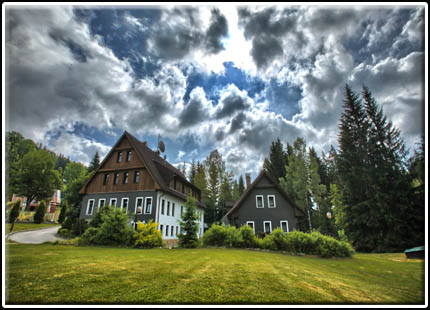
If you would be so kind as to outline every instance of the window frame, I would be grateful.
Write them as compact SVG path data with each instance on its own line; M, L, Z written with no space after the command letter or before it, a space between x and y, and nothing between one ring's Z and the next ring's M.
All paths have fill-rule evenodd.
M169 216L170 214L170 201L167 201L166 211L166 215Z
M169 235L169 225L166 225L166 229L165 236L168 237Z
M118 151L117 158L117 163L121 162L122 160L122 151Z
M281 220L280 222L280 226L281 230L287 233L289 232L289 227L288 220ZM282 223L286 223L286 229L288 230L284 231L282 227Z
M140 181L140 171L138 170L136 170L134 176L134 184L138 184Z
M86 215L92 215L94 210L95 200L96 199L89 199L87 205ZM89 213L91 202L93 203L92 206L91 213Z
M152 214L152 213L153 197L145 197L144 206L143 205L144 209L144 214ZM147 207L148 203L147 202L149 199L151 202L151 206L149 212L147 212Z
M113 207L117 208L117 203L118 199L116 198L111 198L110 201L109 205L111 206L115 206ZM115 201L115 205L112 204L112 201Z
M124 206L124 201L127 201L127 208L126 212L127 212L129 205L129 198L127 197L125 197L121 199L121 206L120 210L122 211Z
M161 210L161 215L164 215L164 211L165 201L164 199L161 199L161 206L160 210L161 208L160 212Z
M114 172L113 184L116 185L118 185L119 182L119 178L120 174L119 172Z
M136 197L135 208L135 214L143 214L144 204L144 197ZM141 200L142 202L141 208L141 212L138 213L137 210L138 212L138 201Z
M268 208L272 208L276 208L276 199L275 197L277 196L273 195L267 195L268 204ZM270 197L273 197L273 203L274 203L273 207L270 206Z
M127 171L126 170L123 174L123 184L128 184L129 172Z
M104 173L103 185L107 185L109 182L110 173Z
M254 234L255 234L255 222L253 221L246 221L246 225L250 226L249 225L251 222L252 224L252 226Z
M127 150L126 158L126 162L130 162L131 160L132 151L130 149L128 152Z
M256 208L264 208L264 195L256 195ZM261 198L262 206L260 207L258 207L258 199Z
M171 212L172 210L172 215L174 218L175 214L175 204L176 203L172 202L172 207Z
M271 221L263 221L263 229L264 233L269 233L269 235L272 231L272 225ZM270 225L270 232L267 232L266 229L266 223L269 223Z
M106 199L104 198L100 198L98 201L98 209L99 209L105 205L106 203ZM103 201L103 206L101 206L101 201Z

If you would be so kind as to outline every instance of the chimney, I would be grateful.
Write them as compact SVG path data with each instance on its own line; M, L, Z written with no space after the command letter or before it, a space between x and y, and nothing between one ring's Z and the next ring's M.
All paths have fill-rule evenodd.
M251 174L249 173L247 173L245 174L246 178L246 188L248 188L250 186L251 182Z

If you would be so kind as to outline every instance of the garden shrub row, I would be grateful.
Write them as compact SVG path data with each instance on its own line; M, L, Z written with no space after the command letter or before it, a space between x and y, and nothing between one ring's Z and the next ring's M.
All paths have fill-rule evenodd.
M280 228L276 228L272 233L267 235L263 238L258 238L254 233L251 227L244 225L238 229L232 226L219 225L215 224L203 234L203 246L219 246L243 248L258 248L276 251L284 251L294 253L299 253L311 255L318 255L322 257L349 257L353 255L354 251L351 245L345 241L339 241L332 237L326 236L318 232L306 233L298 231L287 233L283 232Z

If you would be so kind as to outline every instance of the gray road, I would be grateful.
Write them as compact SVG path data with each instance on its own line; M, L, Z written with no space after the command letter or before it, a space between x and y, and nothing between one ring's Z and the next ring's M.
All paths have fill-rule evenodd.
M11 235L8 238L16 242L23 243L39 244L47 241L51 241L53 242L57 240L62 240L63 238L55 236L60 226L55 226L57 227L52 227L38 230L18 232Z

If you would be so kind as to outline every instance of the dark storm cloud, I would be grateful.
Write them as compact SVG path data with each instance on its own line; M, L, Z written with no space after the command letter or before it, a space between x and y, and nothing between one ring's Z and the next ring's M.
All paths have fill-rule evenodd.
M211 19L211 23L206 33L206 49L211 53L217 53L221 51L223 47L221 43L221 39L227 36L228 32L228 26L227 19L222 15L218 9L213 9L211 13L212 13Z
M243 124L246 118L245 114L241 112L242 113L238 113L231 121L230 130L229 129L229 134L231 134L235 132L239 129L243 127Z
M224 98L223 99L219 105L217 110L215 114L215 119L220 119L233 115L236 111L240 111L248 109L250 105L247 101L246 103L246 98L241 97L239 94L232 92Z
M193 96L185 106L183 110L179 116L180 127L185 128L190 127L205 120L208 116L208 112L203 105L201 98L197 96Z
M216 141L219 141L217 142L224 140L225 134L224 130L222 128L218 128L215 133L215 137Z
M205 32L202 28L202 24L199 15L199 9L186 7L188 8L179 8L169 11L163 11L164 18L168 23L160 22L159 28L154 30L152 34L152 40L154 44L154 52L159 56L168 60L177 60L183 58L192 51L196 49L203 49L212 54L220 52L223 48L220 40L228 35L228 26L227 19L222 15L218 9L212 9L211 23Z

